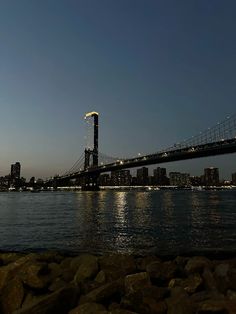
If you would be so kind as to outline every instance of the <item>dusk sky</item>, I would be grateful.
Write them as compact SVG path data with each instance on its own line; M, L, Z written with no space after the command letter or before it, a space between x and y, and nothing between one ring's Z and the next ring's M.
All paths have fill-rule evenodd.
M85 144L86 125L83 118L86 112L94 110L100 113L99 151L112 156L134 156L138 154L152 153L197 134L236 112L236 0L52 0L0 0L0 152L0 176L9 174L11 162L21 161L22 175L27 178L33 176L45 178L68 169L83 152ZM194 175L202 175L204 167L213 166L220 167L220 177L230 178L231 173L236 171L236 154L165 164L167 171L178 171L189 172Z

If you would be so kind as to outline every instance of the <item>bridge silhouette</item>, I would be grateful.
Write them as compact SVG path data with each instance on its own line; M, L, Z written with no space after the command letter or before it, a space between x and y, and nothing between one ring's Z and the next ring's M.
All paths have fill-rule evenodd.
M91 148L86 147L84 152L71 168L63 174L53 179L54 185L59 185L66 184L72 179L81 178L81 186L83 190L99 190L98 178L101 173L149 165L158 164L190 159L227 154L236 152L236 114L229 116L221 122L219 122L214 126L205 130L197 135L190 138L158 152L135 157L133 158L122 158L112 157L101 153L98 149L98 118L99 114L96 112L90 112L85 115L85 119L88 119L92 121L93 129L93 147ZM52 183L52 180L48 182Z

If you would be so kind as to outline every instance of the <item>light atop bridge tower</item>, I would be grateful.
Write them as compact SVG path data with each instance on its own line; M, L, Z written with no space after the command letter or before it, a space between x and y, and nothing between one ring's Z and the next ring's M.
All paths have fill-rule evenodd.
M97 117L99 114L100 113L93 111L85 114L85 120L87 117L91 117L96 115Z

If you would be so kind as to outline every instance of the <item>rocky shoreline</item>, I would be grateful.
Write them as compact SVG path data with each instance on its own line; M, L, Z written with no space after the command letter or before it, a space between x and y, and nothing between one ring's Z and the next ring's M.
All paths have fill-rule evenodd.
M6 252L0 254L0 314L47 314L51 313L62 314L66 313L75 314L132 314L136 313L145 314L149 313L154 314L236 314L236 258L232 257L228 259L212 259L202 256L194 256L190 257L180 256L169 259L162 259L156 256L137 257L130 255L117 254L98 256L87 254L83 254L76 256L67 256L57 252L27 253L29 254Z

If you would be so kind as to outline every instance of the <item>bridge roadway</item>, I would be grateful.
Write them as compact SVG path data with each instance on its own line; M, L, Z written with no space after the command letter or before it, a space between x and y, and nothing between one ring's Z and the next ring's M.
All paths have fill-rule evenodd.
M153 154L146 155L128 159L117 160L116 162L99 166L95 168L90 168L86 170L81 171L59 177L56 179L72 179L85 176L90 175L119 170L125 169L156 164L166 163L176 161L198 158L203 157L213 156L232 153L236 153L236 137L231 139L223 140L200 145L181 148L176 149L168 151L164 151Z

